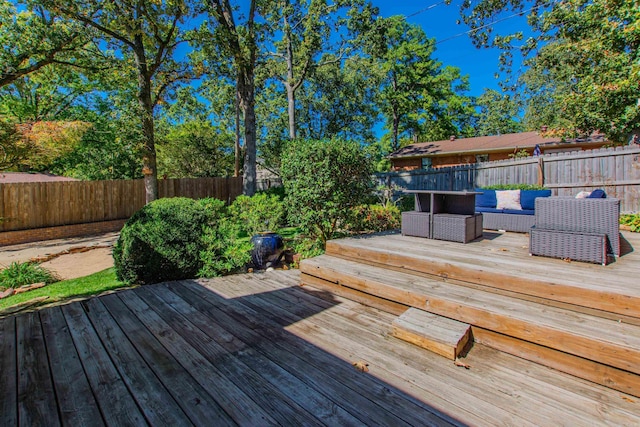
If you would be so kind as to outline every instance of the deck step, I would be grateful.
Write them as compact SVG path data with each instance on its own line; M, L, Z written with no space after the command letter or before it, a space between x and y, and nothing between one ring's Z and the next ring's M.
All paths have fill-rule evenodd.
M331 256L325 255L303 261L300 266L303 284L306 276L318 278L371 295L467 323L479 328L574 355L595 362L640 375L640 327L583 313L575 312L454 284L439 280L354 262Z
M416 345L435 353L448 358L454 360L462 353L469 341L471 333L471 325L414 308L410 308L392 322L392 335L398 338Z
M352 238L327 241L326 254L361 263L384 267L385 269L434 276L455 281L488 291L506 294L523 299L594 314L625 322L640 325L640 292L636 286L629 285L637 280L636 268L620 268L615 270L616 280L603 279L603 266L582 263L552 262L529 255L528 245L521 247L501 247L490 239L481 240L462 246L456 242L437 241L436 247L432 240L406 237L395 233L358 239ZM616 260L617 264L624 264L627 260ZM507 240L511 236L502 236Z

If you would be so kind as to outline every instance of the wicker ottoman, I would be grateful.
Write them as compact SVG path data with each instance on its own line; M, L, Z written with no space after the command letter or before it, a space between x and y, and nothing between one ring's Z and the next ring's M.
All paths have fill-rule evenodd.
M433 223L432 238L441 240L445 240L466 243L479 237L482 236L482 214L466 215L449 214L444 213L433 215Z
M607 262L607 235L602 233L585 233L544 229L540 229L533 226L530 231L530 254L580 261L590 262L605 265Z
M401 224L401 231L403 235L420 237L431 238L430 225L431 227L431 213L429 212L408 211L402 213Z

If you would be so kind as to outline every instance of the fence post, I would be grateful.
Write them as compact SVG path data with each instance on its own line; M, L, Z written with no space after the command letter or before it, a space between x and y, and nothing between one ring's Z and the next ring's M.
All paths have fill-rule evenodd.
M540 186L544 186L544 181L545 183L544 176L544 162L542 157L538 157L538 185Z

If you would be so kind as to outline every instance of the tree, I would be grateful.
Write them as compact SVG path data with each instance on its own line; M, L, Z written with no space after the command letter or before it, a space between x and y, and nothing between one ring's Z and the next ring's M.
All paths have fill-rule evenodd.
M456 122L464 121L464 117L453 118L466 110L470 113L470 100L461 94L466 88L466 82L461 77L458 69L451 67L442 68L442 64L431 58L435 50L433 39L428 39L421 27L407 23L403 16L396 16L385 19L379 17L376 23L370 28L365 50L370 55L375 67L380 70L379 106L386 120L386 128L391 131L391 151L399 149L401 135L417 138L423 133L440 134L444 130L458 134Z
M132 3L124 0L90 0L80 1L58 0L48 0L43 2L53 10L74 21L91 27L100 32L108 43L108 47L120 52L123 64L130 65L129 59L133 61L133 74L137 82L137 96L143 137L142 164L147 204L158 198L155 140L154 109L163 98L166 92L176 85L180 80L191 77L188 65L175 60L173 56L176 48L181 41L184 31L182 24L195 10L188 0L180 0L172 2L159 2L148 0L138 0Z
M0 52L0 87L11 84L32 73L41 70L50 65L63 65L84 68L88 65L86 61L88 55L96 56L97 50L92 48L90 34L82 25L52 13L41 6L38 2L26 1L14 1L0 0L0 44L3 48Z
M265 18L275 30L273 34L280 35L280 40L274 43L275 51L270 53L271 60L267 62L267 69L286 89L289 137L294 140L297 136L296 125L296 93L313 72L324 66L340 62L346 54L347 42L338 34L347 28L345 18L340 13L344 11L353 19L359 19L358 9L364 2L360 0L347 0L329 2L325 0L294 1L280 0L276 2L266 2L270 7L266 8Z
M244 126L245 155L243 177L243 194L250 196L256 193L256 160L257 156L256 135L255 90L255 78L256 64L258 52L256 20L257 8L257 0L250 0L247 17L243 25L237 25L234 15L234 9L228 0L209 0L206 4L209 15L212 19L202 30L205 34L209 32L213 38L213 46L209 43L210 49L216 54L212 57L214 64L218 58L226 57L233 60L239 104L243 112Z
M479 110L477 122L475 126L476 135L481 136L496 135L520 132L524 130L524 126L520 122L516 120L519 112L519 107L513 98L507 94L501 94L495 90L485 89L484 93L476 99L476 104Z
M640 40L640 10L635 0L571 0L560 2L509 0L497 3L492 0L484 0L477 3L465 2L463 8L464 20L480 31L474 33L475 40L481 45L492 43L507 49L513 48L511 42L523 35L499 35L492 38L485 30L479 29L507 9L527 13L533 36L526 41L523 51L528 69L521 80L531 104L527 110L529 126L545 124L564 134L589 133L595 130L603 131L612 139L622 140L640 127L640 99L638 95L638 87Z
M233 135L219 128L213 126L209 121L190 121L170 127L166 133L158 135L158 168L161 174L173 178L196 177L228 176L233 173Z

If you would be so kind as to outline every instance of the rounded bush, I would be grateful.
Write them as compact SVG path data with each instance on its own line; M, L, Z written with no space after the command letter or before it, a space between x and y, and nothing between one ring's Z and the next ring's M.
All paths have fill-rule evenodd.
M114 262L117 278L126 284L148 284L196 277L202 265L200 253L204 249L203 236L203 229L216 220L217 211L211 208L211 203L203 203L187 198L163 198L148 204L138 211L127 221L113 250ZM223 202L219 203L215 208L220 208Z

